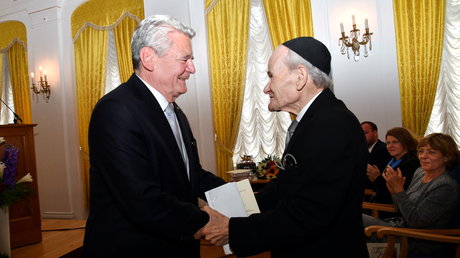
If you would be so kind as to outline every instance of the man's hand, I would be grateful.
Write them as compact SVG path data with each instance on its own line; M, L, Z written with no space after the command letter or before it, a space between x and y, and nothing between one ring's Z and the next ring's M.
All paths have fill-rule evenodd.
M377 177L381 175L380 171L376 165L367 164L367 175L370 181L373 182L375 181Z
M200 229L194 234L194 238L197 240L198 240L204 237L204 234L202 232L204 227Z
M198 240L204 236L206 240L210 241L213 244L217 246L221 246L228 243L228 234L229 218L225 216L213 209L208 206L202 208L203 211L207 212L210 218L208 223L193 236Z

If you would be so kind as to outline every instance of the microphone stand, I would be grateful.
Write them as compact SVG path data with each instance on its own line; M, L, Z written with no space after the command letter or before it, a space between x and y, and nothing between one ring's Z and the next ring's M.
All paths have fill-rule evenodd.
M14 114L14 118L13 120L14 124L18 124L18 120L21 124L22 122L22 120L17 113L14 112L0 97L0 101Z

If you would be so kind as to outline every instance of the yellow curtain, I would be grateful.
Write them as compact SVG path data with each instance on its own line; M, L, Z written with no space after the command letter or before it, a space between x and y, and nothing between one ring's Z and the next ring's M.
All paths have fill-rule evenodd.
M94 106L99 99L104 93L104 87L105 79L107 47L108 39L108 31L98 31L92 28L88 28L82 32L78 40L74 43L75 55L76 83L77 89L78 120L79 128L83 176L83 183L86 196L88 197L89 191L89 159L88 152L89 148L87 139L88 133L88 129L91 113Z
M27 49L26 45L27 39L26 27L23 23L16 21L0 22L0 52L4 53L8 56L8 60L10 72L10 77L12 88L15 111L21 118L23 123L31 123L30 93L28 73L28 66Z
M136 20L130 19L123 19L114 29L114 36L116 44L120 76L120 80L123 82L127 81L133 72L131 46L131 41L132 35L138 23Z
M3 68L3 55L4 55L1 51L0 53L0 88L1 90L3 87L3 72L2 74ZM3 99L2 92L0 89L0 97L1 98ZM0 109L1 111L1 107Z
M109 26L115 24L120 18L125 16L128 13L135 17L142 19L144 18L144 9L143 0L132 0L128 1L124 0L90 0L77 8L72 15L72 36L77 36L78 32L85 28L88 24L92 24L100 26ZM129 35L130 39L131 35Z
M290 39L302 36L313 36L313 26L310 0L264 0L264 6L272 42L274 49L279 45Z
M89 196L89 182L88 129L91 113L96 103L104 94L108 37L108 30L114 29L114 36L118 54L120 78L123 82L132 74L133 70L131 63L131 53L130 46L125 42L130 42L134 30L139 20L144 18L143 8L143 0L128 1L122 0L91 0L77 8L72 15L72 34L74 38L74 42L78 115L78 124L79 128L81 152L82 176L85 198L87 201ZM98 10L96 13L92 10Z
M213 113L216 141L216 149L217 171L218 176L225 178L225 173L233 167L232 161L233 149L237 136L241 112L244 90L248 36L249 20L249 12L250 0L222 0L218 1L206 0L207 15L208 35L211 76L211 89L213 105Z
M26 124L31 123L31 116L30 109L31 111L30 99L29 78L28 76L27 53L23 46L16 42L15 42L7 52L8 56L10 72L10 77L12 88L13 98L15 111L21 118L23 123Z
M24 46L25 46L27 42L26 31L25 25L23 23L16 21L7 21L9 22L4 22L0 23L0 52L6 51L6 48L16 39L20 42L24 44Z
M396 40L401 101L402 122L403 126L411 130L418 136L423 136L428 124L435 96L440 67L444 27L445 1L431 0L422 0L418 1L408 0L394 0L394 5Z

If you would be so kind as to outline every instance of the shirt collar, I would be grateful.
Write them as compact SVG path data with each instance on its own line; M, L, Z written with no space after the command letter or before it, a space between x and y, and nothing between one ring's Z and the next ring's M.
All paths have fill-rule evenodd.
M319 95L320 94L324 91L322 90L314 96L302 109L298 114L296 117L296 119L299 123L300 122L302 118L308 109L314 101Z
M145 85L151 92L154 96L163 111L164 112L169 103L163 95L157 90L152 86L149 84L136 74L138 77Z
M378 140L368 148L369 153L371 153L374 147L378 141Z

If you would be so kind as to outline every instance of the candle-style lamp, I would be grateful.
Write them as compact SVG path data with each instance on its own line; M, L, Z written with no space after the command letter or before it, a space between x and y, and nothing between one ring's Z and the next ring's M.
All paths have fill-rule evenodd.
M354 59L356 62L359 61L360 51L360 45L364 45L364 57L367 57L369 53L367 47L369 43L369 51L373 50L372 49L371 35L374 33L369 32L369 25L367 16L365 17L364 22L365 28L365 32L362 36L361 42L358 38L360 35L360 31L361 30L357 29L355 16L353 13L352 18L352 30L350 30L350 37L346 36L345 33L343 22L340 23L341 36L339 40L340 51L342 55L347 54L347 58L350 59L350 56L348 50L351 46L354 56Z
M43 94L43 99L47 102L49 102L50 97L51 93L50 84L48 83L47 76L47 71L43 69L42 65L39 68L39 76L38 85L37 87L34 80L35 75L32 71L30 75L31 76L32 86L31 88L37 99L38 102L38 96L39 94Z

